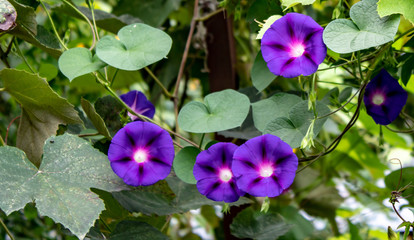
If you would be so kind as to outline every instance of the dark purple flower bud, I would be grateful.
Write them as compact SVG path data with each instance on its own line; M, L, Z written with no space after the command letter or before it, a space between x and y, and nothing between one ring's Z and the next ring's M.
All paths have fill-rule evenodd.
M282 194L284 190L288 189L293 182L298 165L298 158L293 152L292 148L278 137L270 134L259 136L249 140L238 148L234 153L233 157L232 170L236 179L237 186L242 190L254 196L261 197L274 197Z
M238 200L240 196L245 194L237 188L231 169L233 154L237 147L237 145L230 143L216 143L208 149L203 151L198 155L193 169L193 173L197 182L197 187L200 193L204 195L208 198L215 201L234 202Z
M155 124L147 122L136 121L127 124L126 126L119 130L112 140L108 152L108 156L112 169L119 177L123 179L126 184L134 186L144 186L151 185L165 178L169 175L174 157L174 148L172 139L167 131Z
M16 23L17 13L15 9L12 4L11 4L7 1L1 1L0 4L0 31L5 31L10 30L16 26Z
M368 84L365 90L364 97L364 101L366 108L367 112L374 120L378 124L387 125L394 121L398 116L402 109L406 103L408 95L406 91L399 85L398 80L393 78L385 69L382 69L379 74L374 77Z
M155 113L155 109L154 105L150 102L142 92L135 90L134 90L120 96L121 99L133 110L138 114L143 115L147 117L152 119ZM134 121L139 119L138 117L128 112L128 116Z
M318 67L323 61L327 53L327 49L322 38L323 28L310 17L299 13L289 13L277 20L276 20L264 34L261 41L261 49L263 58L267 63L268 68L272 73L288 78L292 78L301 75L307 76L316 72Z

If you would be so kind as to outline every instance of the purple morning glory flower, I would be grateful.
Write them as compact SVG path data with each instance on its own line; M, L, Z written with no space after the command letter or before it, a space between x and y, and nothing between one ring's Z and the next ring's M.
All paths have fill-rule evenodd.
M366 108L367 112L374 120L378 124L384 125L388 125L397 118L403 107L406 103L408 95L406 91L399 85L398 80L393 78L385 69L382 69L379 74L374 77L368 84L365 90L364 97L364 101Z
M152 119L155 113L155 109L154 105L150 102L142 92L135 90L134 90L120 96L121 99L133 110L137 113L145 116ZM128 116L134 121L139 119L138 117L128 112Z
M230 143L216 143L206 150L202 151L197 157L193 170L193 173L197 182L197 187L200 193L204 195L208 198L215 201L234 202L238 200L240 196L245 194L237 188L231 169L232 158L234 152L237 148L237 145Z
M318 67L323 61L327 53L327 49L322 39L323 28L310 17L299 13L289 13L277 20L276 20L264 34L261 41L261 49L263 58L267 63L268 68L272 73L288 78L293 78L302 75L307 76L316 72Z
M298 158L293 152L292 148L278 137L270 134L259 136L249 140L239 147L234 153L233 157L232 170L236 179L237 186L242 190L254 196L261 197L274 197L280 195L284 190L288 189L293 182L298 165Z
M126 184L134 186L144 186L151 185L165 178L169 175L174 157L174 148L172 139L166 131L157 125L152 123L137 121L129 123L119 130L113 138L108 151L108 159L113 170L119 177L123 179Z

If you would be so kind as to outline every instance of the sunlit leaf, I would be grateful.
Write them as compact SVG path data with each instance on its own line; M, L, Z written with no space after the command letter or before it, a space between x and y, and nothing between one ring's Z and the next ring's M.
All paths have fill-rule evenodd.
M401 14L408 20L412 23L414 24L414 9L412 8L414 5L414 0L379 0L378 3L378 13L380 17L389 16L387 15L396 14Z
M344 19L338 19L333 21L328 24L323 33L323 41L331 50L340 53L349 53L381 45L393 40L398 28L400 20L400 16L394 15L388 17L380 18L376 10L377 6L377 0L364 0L355 4L351 7L350 14L352 20Z

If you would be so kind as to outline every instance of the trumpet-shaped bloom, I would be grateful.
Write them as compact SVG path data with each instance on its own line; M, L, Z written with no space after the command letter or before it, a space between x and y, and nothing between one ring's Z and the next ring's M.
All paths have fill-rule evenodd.
M269 70L276 75L291 78L301 75L307 76L316 72L318 67L323 61L327 53L327 49L322 39L323 28L310 17L299 13L289 13L277 20L276 20L264 34L261 41L261 51L264 59L267 63Z
M127 124L126 126L119 130L112 140L108 152L108 158L113 171L127 184L133 186L144 186L151 185L165 178L169 175L174 157L174 148L172 139L167 132L155 124L147 122L136 121Z
M215 201L233 202L238 200L240 196L244 195L244 193L238 189L234 180L233 174L231 170L231 166L233 154L237 147L237 145L230 143L216 143L208 149L203 151L198 155L193 169L193 173L197 182L197 187L200 193L204 195L208 198Z
M137 113L141 115L143 115L152 119L155 113L155 109L154 105L150 102L142 92L135 90L134 90L120 96L121 99L133 110ZM138 117L128 112L128 116L134 121L139 119Z
M379 74L374 77L368 84L365 90L364 97L364 101L366 108L367 112L374 120L378 124L384 125L388 125L397 118L403 107L406 103L408 95L406 91L399 85L398 80L393 78L385 69L382 69Z
M278 137L270 134L259 136L249 140L238 148L234 153L232 166L232 170L235 177L237 185L241 190L258 197L274 197L279 195L285 190L289 188L295 177L298 164L298 158L293 152L292 148Z

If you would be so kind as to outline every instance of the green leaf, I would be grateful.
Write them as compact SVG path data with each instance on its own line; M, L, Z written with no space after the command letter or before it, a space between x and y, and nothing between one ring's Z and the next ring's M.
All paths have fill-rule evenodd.
M122 15L118 17L116 15L94 8L94 15L97 27L108 31L113 33L117 33L121 28L127 25L139 22L141 22L141 20L130 15ZM57 4L50 9L54 12L64 14L73 17L75 17L83 21L85 21L84 17L82 16L76 11L71 7L66 4ZM86 7L76 6L81 13L85 16L92 22L93 20L90 9ZM62 3L60 0L57 2Z
M192 146L189 146L184 148L177 153L174 159L173 164L174 171L178 178L179 178L183 181L189 184L196 184L197 182L193 174L193 169L196 159L197 155L200 153L200 149L197 148Z
M103 202L89 190L93 187L109 191L119 190L125 186L122 182L113 172L105 155L92 147L89 142L72 135L67 134L49 138L44 147L44 156L42 164L39 169L30 162L22 151L13 147L0 147L0 181L0 208L7 214L20 209L30 202L35 201L39 214L50 217L55 221L61 223L74 234L82 239L104 208Z
M414 185L413 181L414 171L414 167L407 167L402 169L401 181L399 185L399 182L401 171L400 169L394 171L385 177L385 183L386 187L392 191L401 191L401 197L406 199L410 204L411 206L414 205Z
M141 23L137 23L123 27L118 33L119 40L112 36L105 36L99 41L96 47L96 54L101 60L112 66L120 69L133 71L134 70L138 70L158 61L166 57L172 45L172 40L166 33L160 30Z
M98 113L96 111L93 105L88 101L82 98L81 99L81 103L82 107L86 114L93 124L100 134L104 136L109 139L113 139L112 138L105 124L105 123Z
M64 75L71 81L75 78L98 70L106 66L106 64L99 59L96 55L92 57L92 53L88 49L84 48L73 48L64 52L60 57L58 62L59 68Z
M380 17L389 16L387 15L396 14L401 14L408 20L412 23L414 24L414 9L413 11L414 0L379 0L378 3L378 13Z
M260 92L262 91L273 82L277 76L270 72L269 68L268 68L266 63L263 58L261 52L258 52L258 53L253 64L253 66L251 72L252 83L255 88Z
M268 0L256 0L249 6L247 14L246 19L250 24L250 30L251 32L255 32L259 31L260 28L258 24L255 20L262 22L267 19L270 17L268 16L277 15L283 15L283 12L281 7L278 1Z
M307 194L305 198L300 202L300 206L309 214L313 216L323 217L330 219L334 219L336 215L336 210L340 205L343 201L343 198L339 194L336 188L328 186L323 185L319 185Z
M287 143L293 148L299 147L303 138L305 137L312 120L314 119L314 114L312 110L308 110L308 101L303 101L298 103L291 108L289 112L289 117L279 117L269 122L264 129L264 134L269 133L277 136ZM322 116L330 113L329 108L321 102L317 102L316 109L318 116ZM313 131L315 138L322 128L327 119L326 117L321 119L316 120Z
M316 1L314 0L281 0L281 4L287 8L290 8L298 4L306 5L310 5L314 3Z
M123 126L120 116L120 112L124 109L123 105L119 102L113 97L109 95L106 96L98 99L97 99L94 105L97 113L101 116L111 135L115 135Z
M291 224L291 228L288 233L287 233L282 237L278 238L278 240L287 240L298 239L296 240L305 239L311 236L315 231L315 229L311 221L312 220L308 220L302 216L299 212L299 210L291 206L284 206L277 210L282 216L285 219L286 223ZM296 178L295 181L296 183Z
M398 28L400 20L400 16L394 15L388 17L380 18L376 10L377 8L377 0L364 0L355 4L351 7L350 14L352 20L342 19L338 19L333 21L328 24L323 33L323 42L333 51L339 53L349 53L381 45L393 40Z
M216 202L206 198L198 192L196 185L192 184L188 184L175 177L167 177L166 181L162 181L150 187L141 188L137 188L131 191L124 191L112 193L115 199L125 208L131 212L140 212L148 215L152 214L163 215L167 215L175 213L181 213L186 212L192 209L197 209L204 205L223 205L225 202ZM250 199L242 197L237 201L228 205L233 206L238 206L243 204L247 204L252 202ZM168 182L168 186L166 186L165 182Z
M30 43L40 48L54 57L59 57L61 53L60 46L55 36L47 31L43 26L37 25L36 18L36 13L32 7L23 5L13 0L8 1L14 6L16 10L18 15L16 20L17 26L7 33L9 33Z
M398 240L400 239L397 233L393 231L391 227L389 225L388 227L387 233L388 237L388 240Z
M249 113L250 105L249 98L245 95L234 90L228 89L222 91L209 94L204 98L204 104L200 102L194 101L187 104L182 108L178 116L178 124L185 131L197 133L206 133L222 131L240 126L244 121Z
M280 215L270 212L264 213L258 212L254 212L251 208L247 208L238 214L234 219L230 226L231 234L239 238L248 238L260 240L274 240L288 232L292 225L287 224Z
M293 106L302 101L302 99L296 95L284 93L278 93L269 98L259 101L252 104L253 118L255 126L257 129L263 132L268 124L273 120L279 117L289 117L289 112Z
M169 238L157 229L148 224L144 222L135 221L131 221L127 220L128 221L123 221L118 224L115 229L110 236L108 240L126 240L124 239L133 240L168 240Z
M56 134L59 124L74 124L82 122L73 106L65 99L61 98L48 84L46 80L38 75L32 74L24 71L12 69L4 69L0 71L0 77L3 81L5 89L8 92L21 104L22 114L17 134L17 147L25 151L28 157L36 166L40 165L44 141L49 137Z
M58 73L58 70L56 66L52 64L46 63L41 63L40 67L39 68L39 74L41 77L46 78L47 81L50 81L56 77L57 77Z
M172 11L177 10L180 6L181 0L167 0L169 1L161 0L150 0L152 1L144 0L137 0L133 1L127 0L122 0L117 3L112 12L117 15L125 14L129 14L133 16L137 17L146 23L154 27L160 27L164 21L165 21Z
M349 240L363 240L363 239L360 234L359 231L358 227L353 224L349 219L347 219L349 230L351 237L351 239Z

